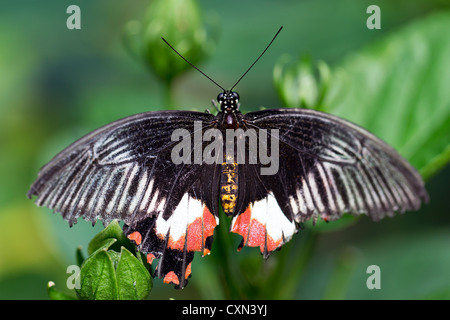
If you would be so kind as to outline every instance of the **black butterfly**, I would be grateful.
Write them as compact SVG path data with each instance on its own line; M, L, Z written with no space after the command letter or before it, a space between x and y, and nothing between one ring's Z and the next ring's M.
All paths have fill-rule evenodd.
M187 283L195 250L207 255L211 248L214 229L219 222L219 199L225 213L232 218L231 231L240 234L243 238L240 246L257 246L265 257L291 239L301 223L311 218L330 220L338 219L343 213L366 214L375 220L394 213L418 209L423 201L429 200L421 178L417 171L392 148L369 132L354 124L331 115L307 109L273 109L242 114L239 110L239 95L231 90L225 90L216 97L220 107L218 114L183 111L164 111L143 113L122 119L100 128L78 140L57 155L40 170L38 178L31 187L27 197L37 196L36 205L46 206L61 214L72 225L81 217L94 223L99 219L105 224L116 218L125 221L124 231L146 255L149 262L159 259L154 275L182 289ZM174 140L173 134L176 129L189 133L184 137L204 136L211 128L225 136L228 129L240 129L244 136L238 136L232 141L241 141L244 148L227 149L227 143L222 143L222 149L210 153L216 162L196 161L197 144L190 144L188 152L182 152L184 161L178 164L173 161L174 151L180 140ZM271 174L263 174L270 164L260 161L250 162L251 141L267 149L267 154L278 152L276 171ZM205 151L211 141L202 140L199 151ZM237 162L241 152L248 154L244 163ZM264 133L272 144L261 138L260 133Z

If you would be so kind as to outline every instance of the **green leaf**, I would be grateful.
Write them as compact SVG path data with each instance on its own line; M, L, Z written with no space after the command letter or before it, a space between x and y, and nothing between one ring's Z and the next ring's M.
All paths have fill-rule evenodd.
M88 246L88 254L90 255L99 249L104 248L108 248L115 251L120 252L121 246L125 246L133 251L133 246L129 240L123 233L121 228L117 220L113 220L107 227L96 235L91 241ZM111 243L109 239L116 239Z
M326 111L354 122L369 130L394 147L421 172L424 178L428 178L450 160L450 58L450 12L433 14L425 19L419 20L371 45L363 50L350 56L343 64L334 70L328 94L325 100Z
M92 249L96 249L93 253L89 252L89 254L93 254L97 251L102 250L108 250L113 244L117 242L117 239L113 238L109 238L99 241L95 240L95 244L96 245L92 246ZM89 243L89 247L91 247L90 244Z
M85 258L82 252L82 247L80 246L78 246L76 250L76 261L78 266L81 266L85 259Z
M85 261L81 268L81 288L76 291L80 299L95 300L114 300L118 299L118 289L113 262L110 255L106 252L105 248L97 251Z
M109 251L106 251L110 258L113 263L114 268L116 271L121 255L120 253L112 250L107 250Z
M147 297L151 289L152 285L151 277L146 262L143 261L139 251L136 258L130 251L135 252L135 247L128 238L124 235L118 222L114 220L103 230L96 235L91 241L88 246L89 257L85 260L82 255L80 246L77 250L77 262L82 262L80 274L81 279L80 284L81 288L76 291L80 299L94 300L93 299L107 300L116 299L143 299Z
M427 300L450 300L450 288L445 288L443 289L437 290L424 296L422 299Z
M117 266L116 273L119 292L119 299L124 300L138 300L145 299L150 293L152 286L152 280L148 271L140 261L129 251L126 248L122 247L120 258Z

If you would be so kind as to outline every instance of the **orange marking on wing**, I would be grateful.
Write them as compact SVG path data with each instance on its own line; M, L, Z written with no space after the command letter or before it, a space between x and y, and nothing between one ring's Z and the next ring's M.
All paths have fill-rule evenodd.
M165 241L166 237L166 235L161 233L158 233L156 229L155 235L156 233L156 235L160 240Z
M258 221L257 219L251 219L251 208L249 207L245 212L239 215L236 219L231 231L240 234L243 238L243 244L250 247L260 247L261 252L264 253L265 246L267 245L267 251L272 251L276 249L280 246L282 242L282 238L276 239L272 238L269 234L266 233L266 226ZM243 247L238 247L239 252Z
M214 232L214 228L217 226L216 221L214 216L205 205L203 212L203 238L205 239L210 236L212 236Z
M163 282L169 284L167 283L171 283L171 282L177 285L179 284L179 280L177 275L172 271L168 272L164 278Z
M265 251L264 250L265 243L266 231L265 225L261 224L258 220L252 218L251 222L249 235L248 239L247 246L253 247L260 246L261 252Z
M151 265L154 259L156 258L154 254L150 253L148 254L147 255L147 262Z
M167 245L168 248L176 250L180 250L182 251L184 250L185 238L185 234L183 234L177 241L173 240L172 236L169 236L168 242Z
M189 279L188 278L191 274L191 263L193 262L189 263L186 269L185 275L185 279Z
M278 239L279 240L274 240L273 238L268 235L267 238L267 249L270 253L270 251L274 251L276 249L282 244L282 238ZM260 251L263 252L263 250Z
M249 206L246 210L237 217L232 227L232 232L240 234L243 237L245 245L247 242L249 228L250 224L251 212L251 207Z
M265 225L261 224L258 220L252 218L251 224L249 238L247 245L254 247L259 246L261 253L264 253L264 249L266 245L266 237L267 239L267 250L268 252L272 251L276 249L280 246L282 242L282 238L275 240L267 233Z
M187 240L187 250L190 251L201 251L202 245L202 221L201 217L197 217L193 222L188 225Z
M140 245L142 241L142 235L137 231L136 231L132 233L127 236L128 239L134 241L135 241L136 245Z
M206 238L213 235L216 225L216 221L214 216L209 210L205 205L202 217L198 217L192 222L188 225L187 240L187 251L201 251L203 247L204 249Z
M203 257L210 254L210 250L206 248L203 250L202 258Z

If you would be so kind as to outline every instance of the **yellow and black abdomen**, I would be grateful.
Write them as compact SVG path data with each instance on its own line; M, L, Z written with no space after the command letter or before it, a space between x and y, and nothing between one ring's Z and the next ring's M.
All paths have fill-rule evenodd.
M234 161L232 157L225 156L229 163L226 161L222 163L220 185L220 193L222 206L224 211L228 216L232 215L235 209L236 205L238 189L238 165L235 161L231 163L230 159Z

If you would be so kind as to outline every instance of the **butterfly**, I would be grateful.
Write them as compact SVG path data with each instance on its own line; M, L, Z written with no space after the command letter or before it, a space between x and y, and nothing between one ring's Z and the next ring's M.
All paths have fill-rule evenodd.
M94 223L100 219L105 225L114 219L124 220L124 233L145 253L150 264L158 260L153 276L182 289L187 284L195 251L207 255L211 251L214 229L219 223L219 207L232 219L230 231L243 237L238 249L244 246L258 247L265 258L291 239L302 223L310 219L336 220L345 213L364 214L375 220L401 212L418 209L428 196L419 173L389 145L356 124L326 113L305 109L271 109L241 114L239 94L231 89L222 91L217 97L218 113L183 111L162 111L141 113L108 124L86 135L63 150L42 168L28 193L28 197L36 196L36 205L49 207L60 214L72 225L81 217ZM227 136L230 131L238 134Z

